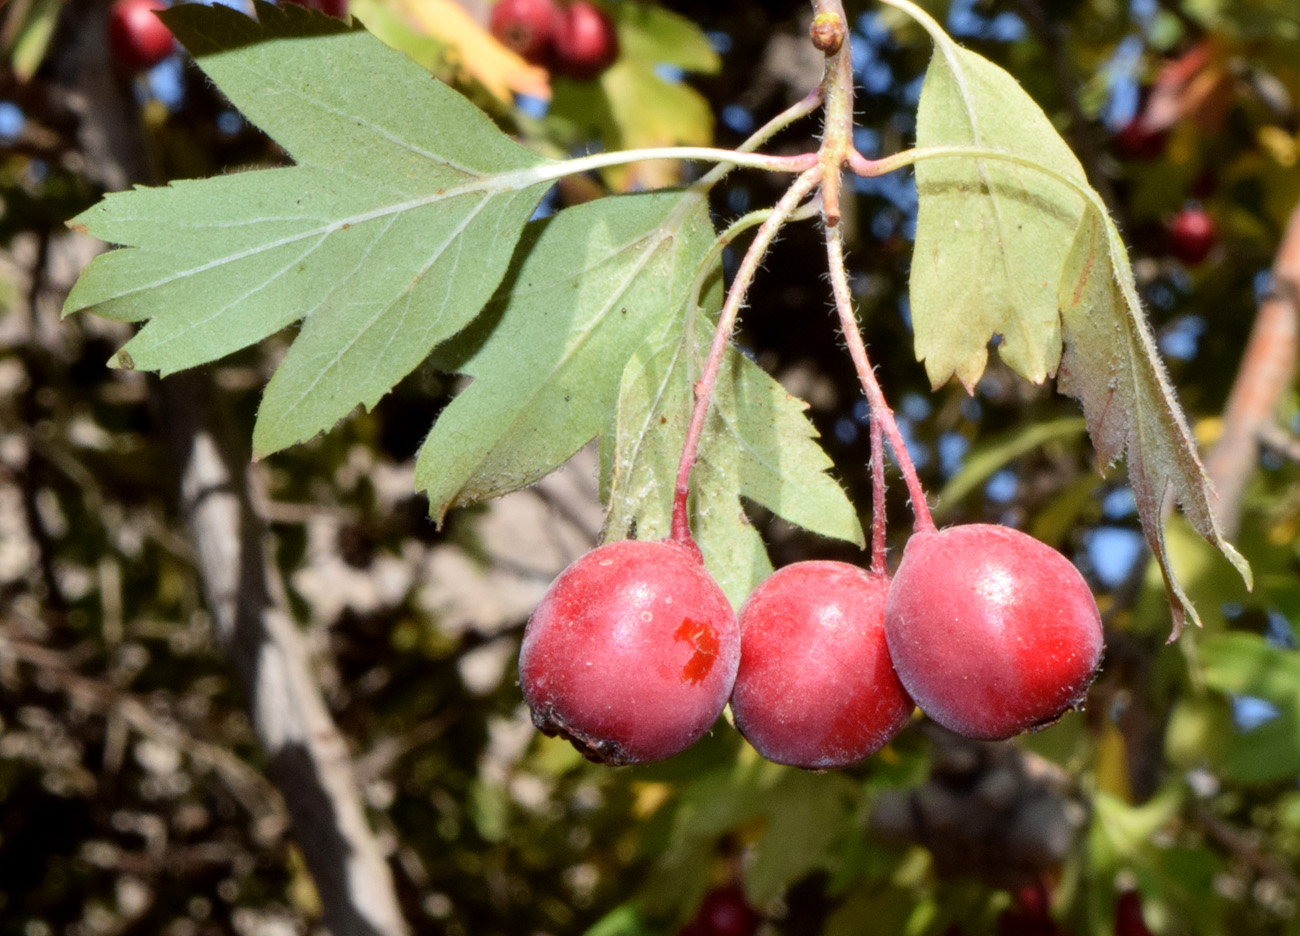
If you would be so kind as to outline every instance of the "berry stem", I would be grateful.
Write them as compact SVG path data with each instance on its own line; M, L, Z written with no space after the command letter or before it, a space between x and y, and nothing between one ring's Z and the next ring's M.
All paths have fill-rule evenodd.
M830 280L837 310L848 349L868 401L873 429L878 423L889 444L908 489L915 521L915 532L933 532L936 528L929 509L924 490L903 440L892 411L886 401L869 359L852 306L851 294L845 269L842 232L838 226L827 226L826 239Z
M723 233L719 235L701 263L692 287L691 296L687 307L689 311L699 308L703 285L707 281L717 259L742 233L761 224L771 216L775 209L767 208L750 212L735 220ZM786 223L805 220L814 216L820 212L820 204L816 199L801 206L789 215Z
M869 422L870 444L870 460L873 491L872 524L872 557L871 570L874 575L883 576L887 574L886 542L886 489L884 471L883 444L883 434L880 420L872 416Z
M694 386L695 401L678 469L674 496L671 538L678 541L689 541L691 537L688 514L689 478L698 454L699 443L723 358L742 305L761 261L779 230L821 180L821 166L814 166L798 177L778 202L756 233L741 262L720 313L703 373Z

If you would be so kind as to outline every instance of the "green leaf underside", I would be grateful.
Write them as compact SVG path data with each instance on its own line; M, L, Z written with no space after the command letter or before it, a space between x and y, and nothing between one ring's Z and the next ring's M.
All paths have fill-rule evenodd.
M420 451L415 482L429 497L432 517L440 521L447 509L519 489L545 476L605 429L617 398L619 378L626 361L647 336L680 312L696 268L714 236L699 195L661 192L603 199L577 206L530 226L516 264L479 323L432 359L433 366L475 378L444 410Z
M1250 567L1223 537L1213 516L1209 484L1139 303L1124 245L1073 155L1040 110L1012 78L994 64L937 36L937 50L925 79L918 115L918 147L963 146L1004 151L1018 162L973 157L928 159L916 163L920 209L910 291L917 353L935 387L954 375L970 390L985 370L988 338L1000 333L999 356L1021 375L1037 383L1060 370L1059 390L1081 400L1088 429L1103 468L1125 458L1144 533L1164 576L1177 637L1188 614L1199 625L1199 617L1173 573L1164 540L1162 514L1168 497L1177 502L1196 531L1219 549L1250 584Z
M807 405L793 397L757 365L731 347L724 359L691 481L694 533L717 579L736 605L772 570L760 537L746 519L739 499L750 499L789 521L813 532L863 545L863 534L854 509L839 486L826 472L832 463L815 441L816 435L803 413ZM677 322L643 346L626 366L619 396L613 449L604 453L610 485L607 535L651 539L669 535L675 477L693 402L693 383L703 369L713 329L712 315L695 315L685 330Z
M71 293L64 311L90 310L109 318L149 322L124 348L123 361L165 374L216 359L302 319L305 323L264 394L254 435L254 452L263 456L326 430L358 404L371 407L435 348L475 318L500 281L527 220L549 183L533 181L527 171L547 161L509 140L473 104L370 35L289 4L283 9L258 2L258 22L224 6L185 5L166 14L168 24L236 108L288 150L298 165L112 194L73 221L100 239L125 247L96 258Z
M910 284L917 357L923 360L935 388L955 375L969 391L986 368L988 341L996 334L1003 336L998 355L1029 381L1040 382L1055 371L1062 351L1056 288L1085 204L1080 194L1031 167L968 157L923 160L915 165L919 200L917 229ZM1086 185L1085 172L1041 110L1008 73L978 55L949 42L938 46L924 80L917 116L917 148L951 145L975 146L1012 152Z
M1104 467L1124 457L1144 533L1164 576L1174 620L1174 637L1180 632L1186 614L1199 625L1199 617L1172 571L1164 539L1162 513L1167 497L1172 496L1196 532L1216 546L1250 584L1250 566L1221 535L1210 502L1211 493L1190 432L1157 353L1152 334L1136 302L1132 274L1114 222L1090 208L1078 230L1061 284L1060 305L1065 348L1058 383L1060 391L1080 399L1099 461Z
M591 439L601 435L604 485L609 501L607 538L658 538L669 534L673 484L692 400L683 337L685 322L695 320L696 348L690 364L699 370L713 324L706 316L686 314L694 279L715 235L701 194L659 192L605 199L568 209L529 228L518 260L481 320L433 356L433 365L475 378L441 414L419 455L416 484L429 495L432 515L439 519L448 508L520 489L550 472ZM700 462L693 476L696 534L714 572L736 602L770 566L760 539L744 520L738 497L751 497L792 522L817 532L862 543L862 534L851 504L825 470L830 467L799 404L757 367L732 350L716 395L718 419L702 441ZM704 304L714 310L721 300L715 279Z

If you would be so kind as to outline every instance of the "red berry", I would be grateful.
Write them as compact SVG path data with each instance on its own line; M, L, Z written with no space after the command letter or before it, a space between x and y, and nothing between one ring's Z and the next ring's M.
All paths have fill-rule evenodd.
M748 902L741 886L733 884L712 889L705 895L693 919L679 932L678 936L754 936L762 921L762 916Z
M1118 896L1116 903L1114 928L1115 936L1152 936L1151 931L1146 924L1143 916L1141 898L1139 893L1135 891L1125 891Z
M123 72L133 73L149 69L167 58L174 51L174 40L170 31L156 15L155 11L167 9L167 5L159 0L115 0L108 12L108 44L115 63Z
M348 0L284 0L287 2L322 12L330 16L341 19L346 19L348 14Z
M616 765L643 763L667 758L689 747L713 726L730 695L739 659L740 641L735 616L723 592L705 570L698 548L692 543L665 541L613 541L576 560L553 582L526 626L520 658L521 685L535 723L544 733L566 737L590 760Z
M789 564L766 579L751 595L740 612L741 661L731 702L736 726L765 759L812 769L840 768L862 760L886 744L908 719L914 707L893 669L885 641L884 614L889 581L845 562L811 561Z
M1184 209L1174 216L1168 227L1170 253L1186 265L1193 266L1200 264L1206 259L1217 242L1217 229L1213 220L1205 210L1197 206L1191 206Z
M1050 915L1050 898L1046 887L1041 881L1023 888L1015 894L1012 905L1000 914L997 921L997 936L1065 936L1065 931L1060 928Z
M603 11L585 0L577 0L561 10L553 41L554 67L557 72L578 81L588 81L597 77L607 69L618 56L619 49L617 35L613 22Z
M1119 154L1134 161L1149 161L1157 159L1163 154L1169 135L1168 130L1150 128L1139 114L1126 124L1113 139Z
M939 724L968 737L995 741L1053 722L1066 710L1080 705L1100 663L1103 646L1102 626L1095 601L1084 579L1066 557L1022 532L996 525L972 524L912 535L893 581L886 606L885 629L890 653L899 678L921 709Z
M504 45L529 61L537 63L545 60L548 54L560 20L560 11L553 0L499 0L492 8L489 25L492 35Z

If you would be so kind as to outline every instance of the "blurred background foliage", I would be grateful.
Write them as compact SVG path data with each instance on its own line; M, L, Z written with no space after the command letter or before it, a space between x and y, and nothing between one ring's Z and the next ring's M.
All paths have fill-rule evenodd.
M994 521L1021 527L1072 556L1094 585L1107 628L1107 660L1085 711L1011 744L968 744L918 720L874 759L822 776L763 763L725 722L695 748L660 766L597 768L532 729L514 680L514 659L526 614L557 570L592 544L599 525L592 466L580 460L535 490L457 513L438 531L411 490L413 453L457 382L420 370L376 409L255 468L260 508L332 713L350 742L365 800L391 860L404 910L415 933L652 936L663 934L1185 934L1300 933L1300 574L1300 409L1288 370L1241 478L1239 545L1257 573L1250 595L1214 551L1173 521L1170 544L1207 627L1166 646L1170 622L1158 576L1149 568L1122 467L1099 474L1075 403L993 364L971 397L953 385L931 392L911 354L906 286L916 203L910 174L858 181L846 208L854 283L870 347L942 522ZM0 804L0 934L280 934L312 931L319 901L262 765L238 688L210 633L157 413L169 382L104 366L126 334L116 323L58 317L62 297L95 248L62 225L116 181L80 131L87 100L67 92L74 47L102 45L103 5L89 0L12 0L0 13ZM1213 447L1259 305L1280 292L1270 270L1300 192L1300 4L1292 0L934 0L925 4L959 40L1013 72L1075 147L1127 236L1153 327L1200 442ZM575 83L492 53L483 5L436 0L354 0L352 10L379 35L467 94L511 132L550 154L671 143L732 144L818 82L821 59L806 41L808 5L791 1L610 2L624 55L598 82ZM801 227L781 241L762 271L738 341L810 406L841 481L867 511L865 407L833 329L819 239ZM180 50L146 74L90 76L121 87L138 108L136 137L97 145L142 148L157 179L200 176L283 160L281 153L230 109ZM849 2L862 152L871 157L908 147L929 46L919 29L876 5ZM247 438L261 385L283 345L274 341L211 367ZM548 212L605 192L677 183L688 169L662 162L566 181L545 202ZM777 560L861 557L755 514ZM714 202L719 224L779 196L773 178L739 171ZM898 484L890 501L895 555L906 537L906 504ZM777 151L810 150L816 127L798 126L776 140ZM1186 212L1205 212L1211 236L1188 242Z

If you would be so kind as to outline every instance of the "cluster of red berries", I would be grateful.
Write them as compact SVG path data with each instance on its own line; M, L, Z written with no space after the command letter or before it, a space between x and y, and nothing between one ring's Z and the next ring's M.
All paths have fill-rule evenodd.
M915 704L939 724L971 738L1001 739L1045 725L1081 703L1100 663L1104 640L1097 606L1083 577L1064 556L1027 535L1002 526L974 524L913 533L893 578L845 563L807 560L781 568L753 591L737 617L690 540L608 542L575 561L554 581L526 626L520 660L521 685L535 724L545 733L567 738L590 760L619 766L656 761L682 751L708 732L729 700L736 726L761 755L773 761L813 769L839 768L861 761L887 743L910 717Z
M589 81L603 73L617 58L619 50L617 35L613 22L601 8L586 0L567 2L552 0L499 0L492 8L489 24L493 37L528 61L546 66L553 71L578 81Z

